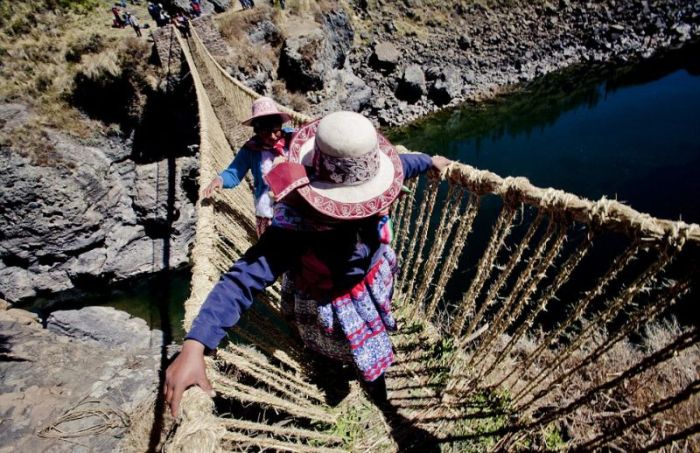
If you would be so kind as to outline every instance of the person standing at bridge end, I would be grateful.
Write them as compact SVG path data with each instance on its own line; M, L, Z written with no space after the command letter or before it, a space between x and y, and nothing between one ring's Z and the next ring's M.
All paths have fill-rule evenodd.
M278 157L286 157L289 141L294 130L293 128L284 128L283 125L291 119L289 115L280 111L272 98L262 97L254 101L252 107L252 116L241 123L245 126L252 126L255 134L238 151L230 165L208 184L202 192L203 198L210 198L214 192L222 188L228 189L237 187L249 171L253 173L256 222L257 233L260 237L265 229L270 225L273 215L273 201L269 194L269 187L265 180L266 175L272 167L274 159Z

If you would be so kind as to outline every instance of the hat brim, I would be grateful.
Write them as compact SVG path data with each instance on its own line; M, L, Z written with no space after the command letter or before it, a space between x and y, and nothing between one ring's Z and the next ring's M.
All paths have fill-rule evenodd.
M391 143L381 134L377 133L380 161L377 173L372 179L356 185L345 185L332 183L325 181L311 180L309 184L301 187L297 191L313 208L323 214L333 218L350 220L365 218L383 211L388 208L400 193L404 178L403 169L398 153ZM315 150L315 137L320 119L302 127L295 135L290 145L289 158L291 162L300 163L308 167L313 167L313 158Z
M280 116L283 123L287 122L291 120L291 116L285 113L281 112L274 113L267 113L259 115L253 116L240 123L245 126L252 126L252 122L257 119L265 117L274 116Z

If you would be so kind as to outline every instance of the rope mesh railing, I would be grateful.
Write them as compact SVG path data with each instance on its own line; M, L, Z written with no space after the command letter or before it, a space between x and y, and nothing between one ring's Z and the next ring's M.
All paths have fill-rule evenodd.
M348 426L366 400L354 386L352 397L333 408L325 403L327 390L314 375L309 358L279 312L279 289L274 289L247 313L215 358L207 357L208 374L217 392L216 411L210 398L195 389L185 393L181 423L167 446L172 451L263 448L285 451L394 450L419 429L458 449L485 438L484 448L507 449L536 445L537 433L565 424L569 435L559 447L640 449L682 442L697 447L697 421L700 409L697 362L700 351L697 323L688 322L665 329L664 341L654 341L654 328L690 303L698 284L697 264L700 253L700 226L656 219L612 200L589 201L558 190L536 188L523 178L505 178L455 162L439 175L433 175L424 182L406 182L410 191L394 205L395 245L401 264L395 299L402 328L393 336L398 361L386 374L392 414L384 413L385 422L353 431ZM200 126L200 186L207 184L229 161L251 132L239 124L250 112L252 102L258 95L224 72L195 32L186 42L179 38L196 89ZM207 294L220 276L255 240L250 186L244 184L233 190L220 191L210 203L198 203L191 294L185 305L185 328L189 327ZM284 109L298 126L310 118ZM381 413L375 406L363 416L371 418ZM659 386L652 391L642 390L642 383ZM473 232L488 223L491 231ZM685 360L686 374L677 370Z

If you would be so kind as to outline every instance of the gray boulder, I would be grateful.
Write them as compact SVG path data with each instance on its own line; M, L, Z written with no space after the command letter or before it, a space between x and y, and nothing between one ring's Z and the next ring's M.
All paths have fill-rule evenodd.
M280 56L280 63L278 69L278 78L284 80L288 89L295 91L311 91L323 89L328 79L334 77L333 70L343 68L354 38L354 32L347 16L343 10L327 12L323 17L322 25L303 21L298 24L288 24L289 28L296 31L285 40Z
M370 105L372 91L363 80L358 77L350 70L337 70L336 75L334 90L339 103L339 109L358 112L361 111Z
M3 342L0 351L0 392L2 403L0 407L0 436L4 451L36 451L64 452L87 451L134 451L120 449L131 417L140 405L146 405L153 400L158 383L160 363L159 333L150 331L143 320L138 329L127 314L83 318L83 329L100 337L86 341L44 329L33 314L22 310L0 308L0 327ZM127 350L125 342L130 342L136 348ZM106 331L119 337L108 338ZM138 342L128 339L127 335L137 338ZM152 337L154 341L150 345L147 339ZM93 327L88 322L98 322ZM47 433L45 438L38 433Z
M437 105L443 105L448 103L462 94L463 84L460 72L454 66L447 66L441 70L431 83L428 92L428 97Z
M40 295L60 293L56 299L71 297L71 290L92 290L94 285L188 264L187 252L193 236L195 216L193 202L191 177L196 170L196 158L183 156L172 162L165 160L141 166L124 157L130 155L124 143L103 139L87 144L51 130L45 130L46 146L50 150L51 162L42 162L42 155L31 155L10 147L0 147L0 166L6 170L0 174L0 222L3 226L0 238L0 296L15 304ZM6 105L0 112L8 119L0 124L3 134L10 134L29 117L24 109L12 109ZM176 187L169 187L174 180Z
M302 36L293 36L286 39L280 55L280 62L278 70L278 77L285 81L288 89L297 91L308 91L317 90L323 87L325 72L331 69L330 62L323 60L324 33L321 29L317 28Z
M262 45L266 43L276 45L280 43L282 39L282 34L278 27L270 20L266 19L255 24L252 28L247 31L248 38L253 45Z
M400 56L398 50L392 42L380 42L374 45L374 50L370 58L370 64L373 68L386 73L392 72L398 64Z
M426 92L426 80L425 75L420 65L413 64L405 67L402 77L399 82L396 93L397 98L410 103L416 103Z
M152 349L159 350L163 344L162 332L158 330L151 331L146 322L142 319L134 317L123 311L119 311L112 307L92 306L76 310L61 310L53 312L47 320L47 327L49 331L82 340L93 341L111 349L116 348L124 350L145 350Z

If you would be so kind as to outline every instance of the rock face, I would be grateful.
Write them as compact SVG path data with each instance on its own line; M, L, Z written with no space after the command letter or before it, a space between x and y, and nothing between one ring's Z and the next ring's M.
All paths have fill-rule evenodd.
M297 24L292 23L287 27L294 32L285 41L281 51L278 77L285 82L289 90L306 92L323 89L329 80L335 77L335 70L343 68L354 39L354 33L345 10L330 11L323 15L322 25L307 21L303 21Z
M113 451L119 448L131 415L140 403L148 403L153 397L158 385L160 357L159 331L150 332L144 322L137 330L128 315L112 309L91 307L91 312L83 317L80 311L62 314L63 319L100 319L100 324L94 328L84 325L92 340L87 341L45 330L31 313L21 310L0 308L0 421L1 452L22 451L72 452L77 451ZM127 332L140 339L138 346L119 331ZM99 341L94 340L96 330L101 330ZM144 340L149 338L156 339L150 344ZM110 338L109 333L117 333L117 337ZM82 436L79 430L86 430Z
M0 222L3 226L0 236L0 296L14 303L38 296L60 293L66 295L72 290L89 290L98 285L164 269L186 265L188 248L193 236L194 207L186 189L198 172L195 157L185 157L139 165L129 158L128 144L106 139L91 143L82 143L55 131L48 130L46 146L51 148L52 162L38 163L9 147L0 147L0 166L5 169L0 175ZM0 125L8 135L29 116L24 106L6 104L0 107Z
M412 103L416 102L426 93L426 82L425 75L420 65L412 64L405 68L396 93L396 98Z
M648 58L666 49L673 49L700 38L700 16L696 2L665 0L600 1L570 0L535 2L520 0L505 2L441 2L439 6L426 7L429 2L405 1L395 2L348 2L353 22L346 21L341 7L318 18L312 32L290 23L286 30L294 35L287 39L279 75L291 89L303 91L312 105L309 114L320 115L338 108L354 108L385 125L399 125L444 107L494 96L503 87L529 81L539 76L571 65L601 62L624 62ZM341 55L346 55L341 68L361 80L371 91L369 103L345 102L346 94L337 82ZM350 48L336 43L347 43L354 37L353 26L360 37ZM261 77L249 75L248 86L267 87L253 80ZM435 7L449 22L430 16ZM425 81L421 81L420 72L425 73Z
M162 332L156 330L150 331L145 320L131 316L127 313L117 310L112 307L91 306L78 310L60 310L52 312L47 321L47 329L52 332L85 341L97 342L104 347L129 351L147 349L160 350L163 343Z
M375 44L373 53L369 62L372 67L383 72L388 73L394 70L399 61L400 57L398 50L394 44L390 42L380 42Z

